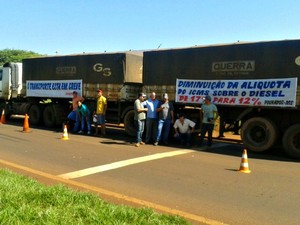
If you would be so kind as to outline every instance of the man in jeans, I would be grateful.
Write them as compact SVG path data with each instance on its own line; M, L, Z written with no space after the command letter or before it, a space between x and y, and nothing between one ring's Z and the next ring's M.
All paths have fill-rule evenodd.
M151 138L154 144L156 142L157 134L158 120L158 116L157 109L159 101L157 99L156 101L156 96L155 92L152 92L150 95L150 99L144 102L144 106L148 109L146 119L146 142L148 145L151 141Z
M208 134L208 139L207 146L210 147L211 147L212 143L212 137L214 126L215 120L218 116L218 111L216 106L212 103L211 102L211 98L210 96L206 96L204 99L204 102L201 107L201 110L203 114L202 124L201 131L200 141L199 145L201 146L203 144L203 140L207 131Z
M75 121L75 126L74 124L73 131L74 133L78 132L80 125L80 120L79 115L77 111L78 104L76 103L79 101L83 102L84 100L84 98L79 95L77 91L73 91L72 106L72 110L67 117L68 119L67 124L70 124L70 121Z
M96 101L96 109L94 113L96 114L97 118L95 126L95 130L96 130L95 134L98 135L98 125L101 125L101 135L105 135L106 133L105 117L107 108L107 99L103 96L103 92L102 89L100 89L97 91L98 95Z
M159 119L158 122L157 139L155 143L154 142L155 147L160 142L162 137L163 137L163 143L166 145L168 145L168 140L171 123L172 125L174 122L174 109L173 105L168 99L168 95L169 94L165 93L163 95L163 102L160 104L159 105L157 109ZM163 134L162 136L162 132L163 130Z
M145 144L142 140L142 136L144 131L146 116L147 108L144 108L143 104L141 103L145 100L143 99L147 96L143 93L139 93L138 95L138 99L135 100L134 105L134 120L137 128L136 137L136 142L135 146L138 147L139 147L141 143L142 145Z
M87 106L80 101L78 101L77 105L78 103L77 111L79 115L81 123L81 130L77 133L82 135L85 129L85 122L87 125L87 135L91 135L91 128L90 115L91 115L90 111Z

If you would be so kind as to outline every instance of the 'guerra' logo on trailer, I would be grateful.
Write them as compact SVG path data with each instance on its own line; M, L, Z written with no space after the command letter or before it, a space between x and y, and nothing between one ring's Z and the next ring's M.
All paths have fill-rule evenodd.
M248 72L255 71L255 62L254 60L250 60L248 61L232 61L214 62L212 64L212 72Z

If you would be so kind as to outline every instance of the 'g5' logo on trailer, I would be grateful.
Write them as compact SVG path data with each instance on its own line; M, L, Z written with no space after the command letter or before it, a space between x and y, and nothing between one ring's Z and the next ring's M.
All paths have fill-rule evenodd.
M103 68L103 67L102 63L96 63L95 65L94 63L93 69L95 72L102 73L103 76L110 76L112 75L111 68Z
M299 56L295 58L295 61L296 65L300 66L300 56Z

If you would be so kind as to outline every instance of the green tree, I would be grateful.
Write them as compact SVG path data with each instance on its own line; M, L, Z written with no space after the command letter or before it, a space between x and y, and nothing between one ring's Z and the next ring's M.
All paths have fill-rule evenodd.
M19 50L11 49L2 49L4 50L0 50L0 66L8 62L22 62L22 59L27 58L28 58L39 56L43 56L40 54L36 53L32 51Z

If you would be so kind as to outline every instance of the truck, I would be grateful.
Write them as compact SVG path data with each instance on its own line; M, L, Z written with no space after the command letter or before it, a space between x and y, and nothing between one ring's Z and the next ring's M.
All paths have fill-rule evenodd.
M6 63L0 69L0 110L5 113L7 120L13 114L28 115L30 124L35 125L42 124L47 127L53 127L58 126L65 122L70 109L70 103L73 91L77 91L79 95L83 96L85 99L84 103L89 107L92 112L95 110L95 100L97 96L97 90L102 89L108 104L106 117L107 123L125 124L125 129L128 134L135 135L135 129L133 122L133 103L142 87L142 70L143 56L142 52L136 51L129 51L125 52L83 54L54 56L49 56L23 59L22 63Z
M288 155L294 158L300 158L300 40L284 40L280 41L240 42L229 44L198 46L184 48L151 50L144 52L143 63L143 88L145 93L154 92L159 96L166 92L173 103L177 112L181 110L190 110L189 115L201 128L201 113L199 109L206 95L210 95L213 101L217 106L220 117L220 137L227 131L231 131L240 136L245 147L251 151L260 152L266 151L275 146L281 146Z
M257 152L264 152L276 146L282 146L286 153L293 158L300 158L300 40L283 40L281 41L268 41L199 46L173 49L164 49L110 53L86 54L59 56L50 56L24 59L22 63L8 63L0 68L0 110L5 112L7 119L13 114L28 114L30 123L34 125L43 124L50 128L63 123L67 116L73 91L76 91L85 98L85 102L91 110L95 109L96 91L101 88L108 101L106 119L108 123L124 124L126 133L133 137L135 133L133 103L140 91L144 92L148 95L155 91L159 100L166 92L174 105L176 116L180 112L186 113L188 117L195 121L200 130L202 115L200 109L204 97L210 94L213 102L217 105L220 117L219 128L220 138L227 131L232 131L241 137L243 143L247 149Z

